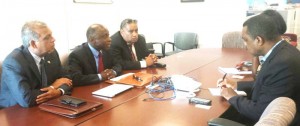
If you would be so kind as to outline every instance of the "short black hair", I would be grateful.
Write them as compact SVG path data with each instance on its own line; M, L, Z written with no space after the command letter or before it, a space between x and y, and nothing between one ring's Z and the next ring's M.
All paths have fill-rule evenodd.
M245 27L247 26L248 31L247 31L249 35L250 35L252 39L255 39L258 35L266 40L273 41L277 39L281 34L282 31L279 30L277 26L277 23L273 20L275 19L269 16L264 14L260 14L250 18L243 23L243 27Z
M269 9L268 9L264 11L260 14L264 14L271 17L276 24L278 30L280 34L284 34L286 32L287 28L287 27L286 23L281 14L277 11Z

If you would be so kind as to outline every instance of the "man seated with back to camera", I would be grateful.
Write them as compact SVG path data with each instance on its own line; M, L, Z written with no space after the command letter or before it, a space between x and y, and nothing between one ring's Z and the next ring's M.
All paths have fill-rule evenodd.
M145 38L142 36L138 34L138 29L137 20L130 19L126 19L121 22L120 30L113 35L111 36L112 42L110 49L112 55L114 59L114 62L120 63L121 64L123 69L128 70L145 68L150 66L157 62L158 57L154 54L149 54L151 53L147 50L146 45Z
M278 26L287 25L283 22L285 24L278 25L275 18L263 13L250 18L244 22L242 32L242 37L245 42L249 53L250 53L254 56L263 56L263 62L260 71L253 82L239 82L237 83L231 80L227 79L218 83L221 87L221 94L231 105L228 110L223 113L220 117L236 121L248 125L254 125L259 119L266 107L275 99L279 97L288 97L294 100L296 104L297 111L291 126L299 126L300 116L299 118L300 110L300 64L300 51L281 38L282 32ZM236 85L238 90L247 90L247 97L238 95L233 89ZM279 13L274 10L268 10L271 11L275 11L272 13ZM276 18L283 18L280 15ZM283 19L276 19L281 20Z
M30 107L60 96L64 94L70 94L72 86L72 80L68 79L70 76L62 70L62 68L58 53L57 52L54 47L55 38L52 36L52 32L49 28L44 22L38 21L30 21L23 25L21 33L23 44L22 46L13 50L5 59L3 63L3 67L0 96L0 107L6 107L13 106L17 104L23 107Z
M109 51L110 43L111 45L111 40L109 36L109 32L103 25L99 24L94 24L88 27L86 34L87 40L88 42L83 43L83 44L76 47L69 56L69 67L70 67L73 74L73 80L74 86L80 86L99 83L99 82L112 78L116 77L116 76L121 74L122 70L121 64L117 63L113 63L113 60L111 55Z

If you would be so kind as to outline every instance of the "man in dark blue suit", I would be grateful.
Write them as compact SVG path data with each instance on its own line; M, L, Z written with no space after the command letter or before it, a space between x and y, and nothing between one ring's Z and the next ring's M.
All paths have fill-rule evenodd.
M111 53L114 58L114 62L120 63L125 70L138 69L145 68L154 64L157 60L158 59L156 55L152 54L147 50L146 45L145 38L142 36L138 34L138 31L137 20L130 19L126 19L122 21L120 28L120 30L113 35L111 37L112 43L110 48Z
M5 59L2 66L3 69L2 74L1 88L0 95L0 107L6 107L13 106L17 104L23 107L30 107L39 104L48 100L62 95L71 93L72 80L68 79L68 76L64 76L58 54L54 47L55 40L50 29L44 22L36 21L26 22L22 29L22 35L23 45L20 47L13 50Z
M284 96L293 99L296 103L297 111L294 120L291 125L299 126L300 117L299 116L300 108L300 54L299 50L294 47L281 38L282 31L278 26L286 25L284 21L283 24L278 25L279 22L274 21L275 18L265 14L261 14L251 18L244 22L243 26L242 35L248 50L253 56L263 56L262 66L259 73L258 73L254 82L241 82L237 83L237 89L247 91L247 97L237 95L231 87L235 84L226 80L222 82L222 85L226 85L226 87L221 89L221 93L224 98L227 99L231 106L226 112L221 115L221 117L225 118L249 125L252 125L258 121L261 115L270 102L276 98Z
M80 86L99 83L101 81L109 79L121 74L122 69L121 65L117 63L113 63L113 60L111 55L109 51L110 43L111 45L111 40L109 36L109 32L103 25L99 24L92 24L88 29L86 33L87 39L88 42L86 42L81 45L77 46L74 50L69 56L69 67L73 74L73 82L74 86ZM101 65L103 65L103 69L101 70L100 71ZM102 56L102 61L101 59Z

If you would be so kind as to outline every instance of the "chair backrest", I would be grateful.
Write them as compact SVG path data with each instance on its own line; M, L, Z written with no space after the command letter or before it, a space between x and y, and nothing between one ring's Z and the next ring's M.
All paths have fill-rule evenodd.
M246 48L246 46L243 41L241 33L241 31L230 31L232 32L227 32L223 34L222 41L222 48Z
M288 37L289 41L293 41L297 42L297 35L293 33L286 33L282 35L283 39L284 37Z
M296 107L295 102L291 99L287 97L281 97L274 99L267 107L264 111L259 120L255 125L256 126L287 126L293 121L296 111Z
M186 50L196 48L198 47L198 35L196 33L188 32L179 32L174 34L174 46L178 49L182 50Z

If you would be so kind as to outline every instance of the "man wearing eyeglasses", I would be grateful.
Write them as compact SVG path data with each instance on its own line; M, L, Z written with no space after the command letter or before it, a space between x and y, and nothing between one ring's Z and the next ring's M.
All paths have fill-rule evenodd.
M137 20L130 19L126 19L121 22L120 30L113 35L111 37L112 42L110 48L111 53L114 59L114 62L120 63L121 64L123 69L128 70L145 68L154 64L157 60L158 59L156 55L152 54L147 50L146 45L145 38L141 35L138 34L138 29Z

